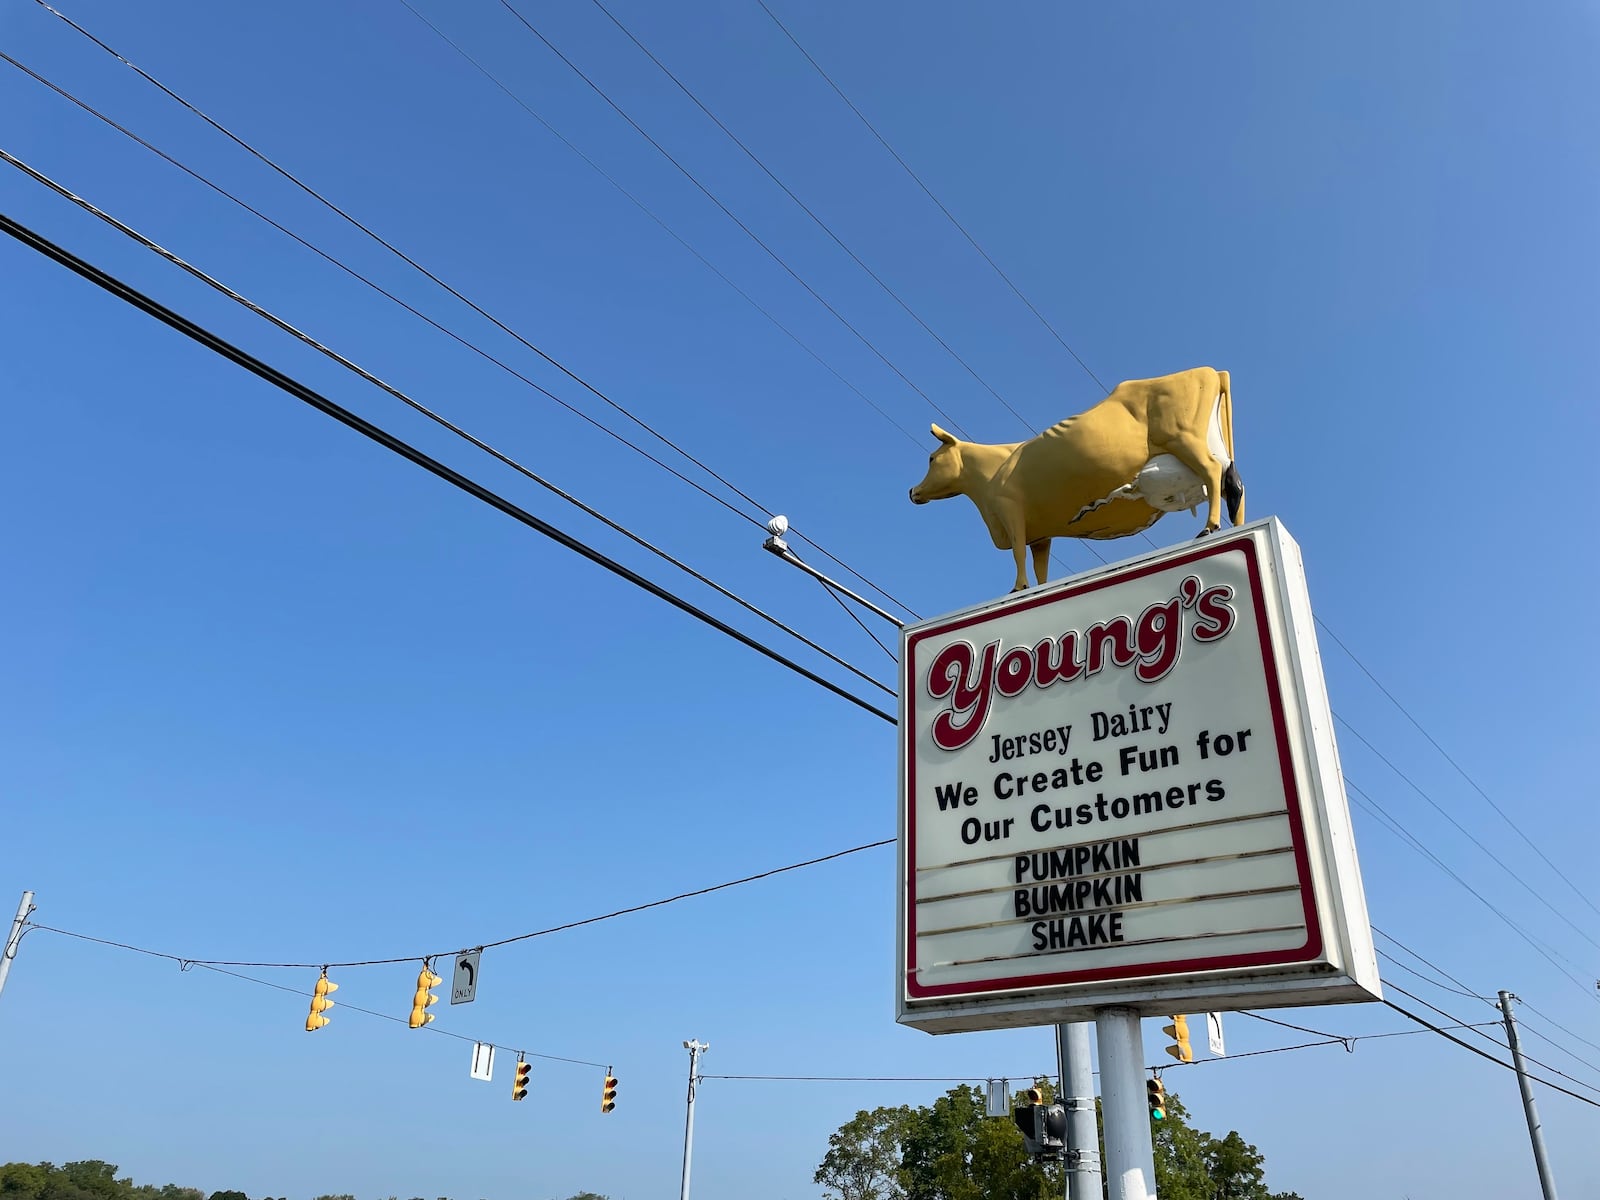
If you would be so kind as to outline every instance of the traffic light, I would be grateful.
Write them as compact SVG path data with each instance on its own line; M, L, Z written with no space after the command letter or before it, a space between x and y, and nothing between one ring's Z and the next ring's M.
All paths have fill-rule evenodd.
M618 1081L608 1067L604 1082L601 1109L602 1113L609 1113L615 1108L617 1087Z
M327 978L325 969L315 986L305 1027L307 1031L314 1031L329 1024L330 1019L325 1012L335 1005L329 996L330 992L337 991L338 985Z
M1040 1158L1058 1154L1065 1149L1066 1123L1066 1110L1062 1104L1042 1104L1042 1092L1037 1087L1023 1094L1026 1102L1013 1111L1013 1119L1022 1134L1026 1153L1031 1157Z
M1167 1054L1184 1063L1192 1063L1194 1059L1193 1050L1191 1045L1186 1015L1175 1015L1171 1019L1173 1023L1162 1027L1162 1031L1174 1040L1174 1044L1166 1047Z
M515 1102L525 1100L528 1090L531 1065L526 1060L519 1059L515 1069L512 1098Z
M1147 1097L1151 1119L1162 1122L1166 1118L1165 1097L1164 1088L1159 1078L1153 1077L1147 1081Z
M423 968L418 977L409 1023L410 1028L419 1028L433 1021L435 1017L426 1010L437 1002L438 997L429 990L441 984L443 980L431 970L431 962L425 962Z

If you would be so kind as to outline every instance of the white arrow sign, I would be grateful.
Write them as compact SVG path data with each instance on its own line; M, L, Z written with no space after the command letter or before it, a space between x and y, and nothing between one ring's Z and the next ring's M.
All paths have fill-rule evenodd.
M1213 1057L1225 1057L1225 1050L1222 1027L1222 1013L1209 1011L1206 1015L1209 1051Z
M481 951L475 950L459 954L456 959L451 997L451 1004L467 1003L474 1000L481 955Z

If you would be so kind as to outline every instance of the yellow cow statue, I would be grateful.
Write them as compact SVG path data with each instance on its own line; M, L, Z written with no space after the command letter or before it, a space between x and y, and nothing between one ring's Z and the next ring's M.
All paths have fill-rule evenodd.
M1031 549L1036 583L1045 583L1052 537L1107 539L1131 535L1151 526L1164 514L1208 504L1203 536L1220 528L1221 502L1226 499L1230 524L1239 525L1244 519L1244 487L1234 462L1231 403L1228 372L1199 367L1158 378L1123 382L1095 406L1023 442L993 445L961 441L934 424L930 429L941 444L930 456L926 477L909 491L915 505L965 494L978 507L996 548L1012 550L1016 566L1015 592L1027 588L1026 551Z

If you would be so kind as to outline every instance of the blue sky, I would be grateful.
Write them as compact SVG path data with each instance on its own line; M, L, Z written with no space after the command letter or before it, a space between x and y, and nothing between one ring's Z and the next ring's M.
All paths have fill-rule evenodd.
M1587 888L1596 837L1592 486L1592 352L1600 263L1592 5L1283 6L800 5L771 8L1105 384L1206 363L1229 370L1250 516L1278 515L1303 548L1317 614L1555 865L1540 859L1331 639L1322 645L1347 777L1527 937L1358 805L1355 825L1373 922L1479 993L1517 992L1536 1057L1596 1086L1600 915L1554 869ZM0 689L1 904L32 887L41 923L194 959L314 962L401 957L502 939L893 836L895 769L891 729L308 410L7 239L0 247L6 686ZM928 1037L893 1024L893 851L883 848L679 904L489 951L477 1002L443 1010L434 1028L578 1062L537 1060L529 1104L467 1077L469 1045L336 1007L331 1027L307 1037L304 997L45 932L29 933L0 1005L5 1160L110 1159L138 1179L283 1196L670 1195L680 1154L686 1037L708 1041L707 1074L1024 1077L1053 1061L1047 1030ZM924 616L999 595L1011 573L965 505L909 506L938 414L497 3L414 0L424 14L660 219L654 221L399 3L133 6L68 0L63 11ZM981 440L1014 441L1104 394L838 100L753 0L607 6L1024 418L1009 413L786 198L587 0L557 0L527 17L962 428ZM6 65L1 146L884 680L893 665L821 590L758 549L762 533ZM1499 1197L1533 1190L1527 1137L1512 1075L1426 1034L1203 1064L1166 1075L1203 1128L1240 1131L1267 1154L1270 1184L1314 1196ZM2 0L5 51L608 425L619 416L31 2ZM7 168L0 209L821 672L851 678ZM828 1133L862 1107L928 1101L949 1083L707 1080L697 1114L696 1197L808 1197ZM1600 1190L1589 1107L1540 1091L1557 1182L1571 1196ZM338 971L338 1001L404 1016L416 963ZM1396 1013L1372 1005L1278 1014L1349 1036L1407 1029ZM1385 978L1472 1022L1495 1013L1383 963ZM1232 1017L1230 1051L1290 1045L1301 1035ZM816 353L815 359L661 228L666 224ZM617 1112L597 1112L604 1064L621 1079ZM305 992L314 971L242 971ZM1184 514L1151 531L1163 546L1195 532ZM1062 547L1062 570L1098 565L1082 546ZM655 445L749 517L762 514Z

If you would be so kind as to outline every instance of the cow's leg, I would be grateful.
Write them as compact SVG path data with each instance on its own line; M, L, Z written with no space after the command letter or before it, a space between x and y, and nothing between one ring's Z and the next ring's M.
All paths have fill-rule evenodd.
M1201 536L1219 530L1221 521L1223 469L1207 447L1205 437L1180 433L1165 448L1206 483L1208 496L1208 516Z
M1051 544L1050 539L1043 539L1032 544L1031 548L1035 582L1041 585L1046 582L1047 577Z
M1020 504L1012 502L1001 502L997 507L997 514L1009 545L1013 552L1016 571L1016 578L1012 592L1023 591L1029 586L1026 571L1027 542L1024 516Z

